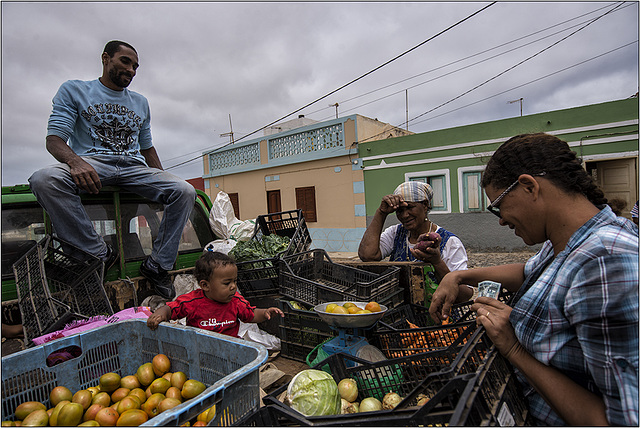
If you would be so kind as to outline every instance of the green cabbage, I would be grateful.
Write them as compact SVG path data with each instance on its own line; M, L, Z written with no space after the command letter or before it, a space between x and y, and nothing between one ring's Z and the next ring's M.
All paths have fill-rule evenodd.
M291 407L306 416L319 416L340 414L341 410L341 399L336 382L331 375L323 371L311 369L307 369L298 373L291 381L287 390L287 397Z

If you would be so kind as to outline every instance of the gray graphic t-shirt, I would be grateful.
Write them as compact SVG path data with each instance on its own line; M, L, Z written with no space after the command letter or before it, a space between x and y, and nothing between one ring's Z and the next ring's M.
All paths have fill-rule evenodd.
M122 91L115 91L106 87L97 79L92 81L70 80L62 84L53 100L53 108L48 125L47 135L55 135L68 142L72 150L80 156L101 154L131 156L146 162L140 151L152 147L150 124L150 112L147 98L126 88Z

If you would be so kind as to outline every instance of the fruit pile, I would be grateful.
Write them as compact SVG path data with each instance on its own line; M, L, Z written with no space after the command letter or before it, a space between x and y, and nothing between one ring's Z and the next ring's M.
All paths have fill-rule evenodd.
M15 421L3 421L1 426L137 426L165 411L199 395L206 389L206 385L196 379L190 379L182 372L170 372L171 362L165 354L156 354L151 362L142 364L135 374L122 377L116 373L106 373L99 378L99 384L74 393L65 386L57 386L52 389L49 396L50 409L40 402L32 401L21 403L15 410ZM215 415L215 405L198 415L192 426L205 426Z
M342 306L335 303L331 303L326 306L325 312L329 313L338 314L368 314L381 311L380 305L376 302L371 302L367 303L364 307L359 307L356 303L352 302L345 302Z

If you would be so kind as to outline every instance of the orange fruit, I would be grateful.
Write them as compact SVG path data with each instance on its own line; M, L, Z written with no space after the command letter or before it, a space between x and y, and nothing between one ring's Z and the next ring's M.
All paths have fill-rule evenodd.
M365 307L366 310L368 310L372 312L377 312L381 311L381 309L380 305L376 302L369 302Z

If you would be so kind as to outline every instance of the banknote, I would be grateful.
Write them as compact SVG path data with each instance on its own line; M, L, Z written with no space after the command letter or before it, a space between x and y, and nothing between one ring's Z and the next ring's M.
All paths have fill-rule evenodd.
M482 297L484 296L493 298L497 300L501 287L501 283L496 282L486 280L488 281L483 281L478 284L478 297Z

